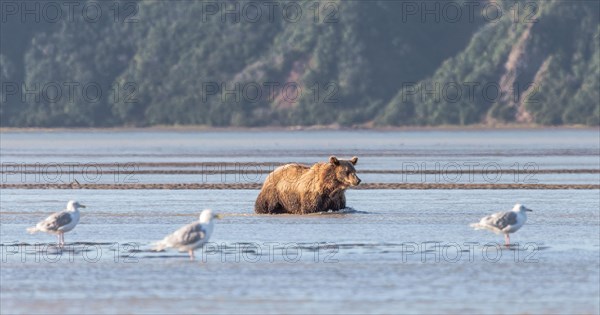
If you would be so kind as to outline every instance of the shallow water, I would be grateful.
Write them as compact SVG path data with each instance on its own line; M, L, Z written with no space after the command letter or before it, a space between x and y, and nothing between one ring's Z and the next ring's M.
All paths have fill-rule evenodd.
M305 216L287 215L254 215L252 209L258 190L48 190L2 189L0 207L1 272L0 309L2 313L475 313L600 313L600 190L348 190L348 211ZM385 133L357 132L210 133L206 136L192 133L2 133L2 159L25 163L78 161L72 154L84 156L87 161L218 161L228 160L263 161L315 161L340 151L360 157L357 169L398 169L398 164L408 153L419 159L453 161L459 152L472 161L532 161L550 168L598 168L598 132L584 131L550 131L508 131L479 134L460 132L399 132ZM185 253L150 251L151 244L182 225L196 219L200 210L209 207L225 215L218 221L209 247L197 252L197 262L189 262ZM62 251L54 247L55 236L43 234L28 235L24 230L50 213L62 208L68 199L76 199L87 205L77 228L66 235L67 247ZM484 231L474 231L467 225L492 212L507 209L518 201L533 209L525 226L510 238L516 245L510 248L498 247L503 237ZM594 174L538 174L543 182L594 182ZM363 175L363 181L394 182L394 175ZM192 182L192 175L168 175L168 181ZM358 139L357 147L344 147L339 140L350 137ZM257 151L256 144L264 145L271 153ZM164 177L149 178L143 182L156 182ZM182 141L166 141L181 134Z

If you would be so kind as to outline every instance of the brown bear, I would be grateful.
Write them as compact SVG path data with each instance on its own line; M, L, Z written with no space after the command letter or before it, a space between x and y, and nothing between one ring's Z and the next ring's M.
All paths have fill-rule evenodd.
M255 203L255 212L261 214L277 214L281 213L306 214L331 210L338 210L346 208L345 191L348 187L358 185L361 181L357 176L354 166L359 158L355 157L349 160L338 160L335 156L331 156L328 163L316 163L312 167L294 163L280 166L268 175Z

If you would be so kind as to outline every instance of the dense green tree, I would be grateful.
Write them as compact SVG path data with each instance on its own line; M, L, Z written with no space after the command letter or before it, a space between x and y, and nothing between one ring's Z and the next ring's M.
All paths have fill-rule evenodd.
M55 21L23 22L18 15L7 16L0 26L0 78L2 82L0 113L2 126L141 126L160 125L271 126L337 124L348 126L375 123L381 125L427 125L508 122L598 125L600 118L600 48L599 3L590 1L501 1L502 17L492 19L481 11L488 3L481 3L473 12L463 3L440 1L276 1L128 1L80 1L73 20L64 17ZM81 8L87 5L99 8L103 15L94 20L84 19ZM28 1L28 6L48 4L43 1ZM56 96L57 85L62 96ZM495 88L503 93L495 96Z

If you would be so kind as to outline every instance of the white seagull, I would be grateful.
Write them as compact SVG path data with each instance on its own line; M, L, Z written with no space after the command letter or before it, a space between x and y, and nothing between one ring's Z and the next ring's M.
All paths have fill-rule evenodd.
M527 219L526 212L531 212L533 211L520 204L516 204L511 211L494 213L481 219L480 222L469 224L476 230L486 229L494 232L497 234L504 234L505 238L505 245L510 246L510 239L509 234L517 231L524 225Z
M65 210L52 214L44 220L40 222L34 227L27 228L27 232L31 234L38 232L44 232L58 235L58 240L59 246L64 246L64 233L73 230L78 223L80 218L79 208L85 208L85 206L76 201L72 200L69 201Z
M219 219L220 215L213 214L211 210L207 209L200 214L199 221L194 222L184 226L155 244L154 251L161 251L167 248L177 248L180 252L187 251L190 257L190 260L194 260L194 250L203 246L209 240L213 230L214 224L213 219Z

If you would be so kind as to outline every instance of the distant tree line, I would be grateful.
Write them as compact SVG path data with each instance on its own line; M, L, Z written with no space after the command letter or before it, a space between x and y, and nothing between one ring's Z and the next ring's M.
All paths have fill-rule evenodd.
M424 126L493 123L534 123L546 125L577 124L596 125L600 124L600 1L526 1L484 2L474 7L472 2L424 1L306 1L105 1L55 2L53 7L45 1L3 1L0 37L0 122L3 127L75 127L179 125L240 126L341 125L346 126Z

